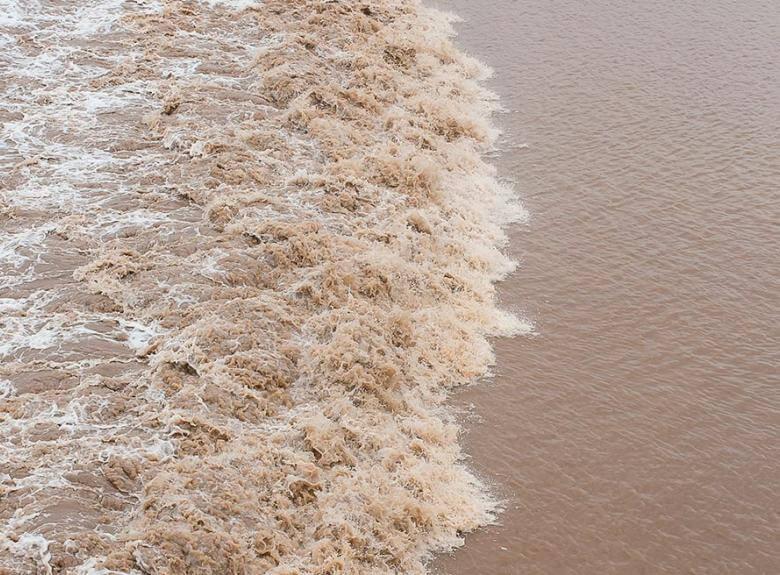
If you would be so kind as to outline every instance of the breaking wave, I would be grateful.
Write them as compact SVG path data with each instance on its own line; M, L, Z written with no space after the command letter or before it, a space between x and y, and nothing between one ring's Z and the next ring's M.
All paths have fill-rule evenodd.
M0 116L4 131L0 151L0 311L0 573L90 575L423 573L430 554L460 544L463 533L489 522L496 505L462 461L456 422L444 403L449 390L485 375L494 358L488 338L528 329L522 322L496 307L494 283L514 268L500 250L506 239L500 227L524 214L482 156L497 136L489 120L496 101L479 83L488 70L452 46L451 17L409 0L124 1L96 0L51 3L0 0Z

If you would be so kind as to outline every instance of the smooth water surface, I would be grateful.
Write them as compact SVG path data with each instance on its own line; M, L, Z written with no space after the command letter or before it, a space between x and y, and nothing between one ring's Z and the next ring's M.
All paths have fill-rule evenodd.
M512 253L522 262L517 274L502 286L503 303L536 321L537 337L500 341L496 381L462 392L460 401L475 404L480 423L472 426L465 443L477 471L493 480L507 507L499 525L470 536L464 549L438 562L437 569L451 574L768 573L780 572L780 525L777 494L780 487L780 396L778 376L778 223L780 219L780 12L776 3L756 1L652 2L500 0L479 3L456 0L439 4L461 15L459 45L495 68L494 86L508 112L499 119L507 132L499 164L502 174L514 182L533 218L512 231Z

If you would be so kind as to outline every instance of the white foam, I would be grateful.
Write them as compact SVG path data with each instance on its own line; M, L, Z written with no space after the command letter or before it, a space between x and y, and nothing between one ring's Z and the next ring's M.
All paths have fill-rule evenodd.
M24 8L18 0L0 0L0 26L11 28L25 27L26 21L26 16L35 8L39 8L40 4L34 0L25 3Z
M125 0L99 0L98 2L81 7L74 16L75 26L73 26L73 31L82 36L95 34L100 32L104 32L109 30L122 13L121 7Z
M46 236L53 228L53 224L46 224L39 227L21 231L14 233L5 233L0 236L0 264L4 263L12 265L15 268L19 268L31 259L19 252L25 248L40 254L35 248L40 245Z
M254 0L202 0L211 7L219 6L223 6L230 9L237 10L241 10L260 5L261 2Z
M51 558L51 554L49 551L49 541L41 535L37 534L25 533L15 542L8 538L4 535L0 535L0 550L5 549L17 557L29 559L35 561L38 575L52 575Z
M127 343L134 351L139 352L148 346L150 339L163 333L163 331L158 324L147 325L135 320L118 319L123 330L127 333L128 337Z
M2 379L0 382L0 399L5 399L15 394L16 390L15 386L11 382L7 380Z

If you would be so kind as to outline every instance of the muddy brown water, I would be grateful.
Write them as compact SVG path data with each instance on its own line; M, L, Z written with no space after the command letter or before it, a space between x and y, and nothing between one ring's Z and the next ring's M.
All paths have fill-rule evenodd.
M511 254L503 255L501 225L521 216L482 155L494 142L480 66L450 44L448 22L412 0L325 3L318 0L0 0L0 574L117 575L216 573L352 573L424 575L431 552L452 547L471 531L464 549L431 566L449 573L771 573L777 571L778 412L776 339L778 131L777 17L771 3L620 3L448 2L446 6L465 16L460 45L497 69L492 85L503 97L506 135L494 161L533 213L529 225L512 228ZM452 410L472 405L467 460L505 506L496 526L481 530L494 505L464 463ZM488 337L526 332L522 317L535 321L537 335L499 341L495 382L467 389L446 406L447 390L478 380L494 361ZM511 255L521 268L502 288L501 300L517 319L496 309L493 282L512 270Z
M776 573L780 570L780 523L778 519L780 400L778 388L778 240L780 168L780 51L777 3L760 1L652 2L498 0L491 3L456 0L439 4L466 19L458 26L460 46L496 69L492 84L507 110L499 119L506 132L498 164L502 175L514 182L532 216L530 224L512 229L512 254L522 262L519 270L500 290L504 304L527 315L536 323L536 337L499 341L497 377L488 385L472 387L459 395L461 406L476 406L465 445L479 474L493 481L507 507L498 524L468 537L465 547L437 563L438 572L451 574Z
M0 572L4 575L180 575L352 573L424 575L431 552L450 548L492 517L493 503L463 461L451 411L443 405L449 390L484 376L495 357L487 337L527 330L527 325L496 308L494 281L512 270L501 225L521 213L482 155L493 143L490 96L480 85L484 68L452 47L450 22L412 0L383 0L361 3L308 0L0 0Z

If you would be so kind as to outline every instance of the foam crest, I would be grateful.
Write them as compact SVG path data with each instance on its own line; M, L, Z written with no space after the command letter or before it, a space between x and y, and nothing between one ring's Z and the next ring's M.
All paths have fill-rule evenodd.
M2 164L10 175L0 183L0 310L4 315L0 348L0 443L3 447L0 493L0 567L13 573L50 572L80 575L197 574L424 573L431 554L461 544L464 533L493 519L497 505L466 465L458 443L458 421L444 403L450 390L488 375L494 356L489 337L527 333L531 326L496 306L494 284L516 266L503 252L503 226L526 216L485 158L499 134L489 119L498 103L479 83L490 71L452 46L451 16L427 9L415 0L342 3L313 0L120 2L107 0L40 6L35 10L2 0L10 7L0 25L11 67L0 68L4 88Z

